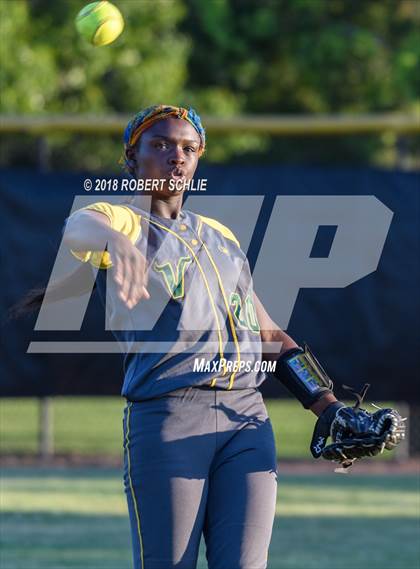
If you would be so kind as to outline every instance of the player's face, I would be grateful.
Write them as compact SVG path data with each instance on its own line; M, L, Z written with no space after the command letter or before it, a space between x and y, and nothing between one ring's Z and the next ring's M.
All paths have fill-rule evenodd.
M173 118L168 118L157 122L143 133L134 154L129 158L133 159L136 177L143 179L165 180L163 187L158 189L160 194L172 196L177 193L182 193L182 191L170 191L170 181L172 180L172 188L182 188L183 183L192 179L197 166L200 143L200 138L197 132L191 124L185 120Z

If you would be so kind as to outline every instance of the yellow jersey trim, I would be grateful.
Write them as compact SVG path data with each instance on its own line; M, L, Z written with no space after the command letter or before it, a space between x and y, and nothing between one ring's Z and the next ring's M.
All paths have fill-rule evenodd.
M235 243L239 248L240 246L239 242L233 233L229 228L225 226L221 223L214 219L199 215L200 220L208 225L217 231L219 231L225 238L229 239ZM200 226L199 231L202 230Z
M237 352L237 356L238 370L241 360L241 355L239 343L237 336L234 322L227 299L222 280L216 264L213 259L207 247L203 241L201 242L212 265L216 273L216 274L222 294L223 299L226 307L232 334ZM228 388L228 391L232 389L236 372L233 372L230 377Z
M235 243L240 248L240 244L239 242L231 230L221 223L214 219L210 218L200 215L198 215L199 219L199 223L197 231L198 236L201 240L201 232L203 224L204 223L223 234L222 235L226 238L229 239ZM236 332L230 314L229 308L227 307L231 327L234 338L236 337ZM219 284L221 283L221 279L213 260L207 251L210 261L215 269L218 276ZM232 388L235 375L233 373L230 377L229 385L228 389ZM210 383L210 387L214 387L216 383L216 377ZM222 253L228 253L227 249L223 247ZM237 349L239 352L239 345L237 345ZM240 351L239 353L239 362L240 360ZM224 298L225 303L226 305L226 298ZM222 285L220 289L223 289Z
M199 217L199 221L197 231L197 235L200 239L200 236L203 224L203 220L201 216L197 216ZM210 387L215 387L216 385L217 380L217 376L213 378L210 383ZM226 368L224 372L222 375L224 375L226 372Z

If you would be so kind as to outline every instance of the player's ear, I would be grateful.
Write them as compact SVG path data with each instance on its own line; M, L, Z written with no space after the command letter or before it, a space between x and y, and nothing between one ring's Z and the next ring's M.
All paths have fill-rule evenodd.
M126 164L128 169L129 169L130 173L134 174L138 165L137 161L135 148L127 148L125 151Z

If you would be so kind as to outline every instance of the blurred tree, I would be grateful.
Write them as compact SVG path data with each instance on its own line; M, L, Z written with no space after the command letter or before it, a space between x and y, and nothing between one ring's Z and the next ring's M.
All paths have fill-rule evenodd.
M141 108L159 101L177 101L187 77L187 55L191 45L189 39L176 28L186 11L180 0L144 2L122 1L117 4L123 14L126 26L123 34L111 45L99 48L94 47L80 37L74 26L74 19L84 3L77 0L54 2L47 0L0 1L1 64L0 81L1 96L0 112L9 114L78 113L102 114L120 112L134 113ZM63 168L95 169L115 167L121 151L121 142L105 137L101 140L78 139L75 145L72 137L65 134L48 135L48 141L53 153L53 162ZM17 137L14 143L2 148L2 163L22 159L21 149L22 143L21 137ZM91 151L94 141L95 151Z
M7 2L1 1L0 6L0 59L1 63L0 72L1 112L18 114L27 113L40 113L53 100L57 93L57 70L54 50L46 43L37 41L37 30L31 23L27 2Z
M362 113L388 111L413 111L419 94L420 82L419 64L420 60L420 3L416 0L304 0L219 0L215 2L188 0L188 15L182 24L182 30L193 38L195 49L190 52L188 92L197 105L220 115L231 113L328 113L333 112ZM318 162L334 160L364 162L392 157L388 147L396 147L395 137L352 137L348 139L325 139L321 146L318 139L291 139L248 137L248 145L242 136L235 140L225 158L231 160L233 151L237 158L250 159L250 150L254 149L254 157L263 152L262 160ZM209 158L216 151L218 159L223 154L220 150L223 140L217 140L217 144L209 145ZM223 92L228 95L220 101Z
M1 95L0 113L16 114L133 112L149 104L163 102L195 106L200 113L221 116L251 113L326 113L333 112L362 113L388 111L418 111L420 44L420 3L416 0L269 0L163 0L143 1L123 0L116 2L124 15L126 26L123 34L110 46L94 48L77 35L73 20L84 3L79 0L51 2L47 0L0 0L0 83ZM228 136L210 136L206 159L212 161L272 161L318 163L322 162L393 163L401 142L393 135L324 139L322 144L315 138L284 139L260 135L232 133ZM48 137L54 167L86 169L114 169L121 146L117 137L88 138L57 134ZM21 137L10 137L2 149L1 164L20 163L25 155ZM416 145L412 141L404 146L406 153L413 153ZM26 149L34 145L28 138Z

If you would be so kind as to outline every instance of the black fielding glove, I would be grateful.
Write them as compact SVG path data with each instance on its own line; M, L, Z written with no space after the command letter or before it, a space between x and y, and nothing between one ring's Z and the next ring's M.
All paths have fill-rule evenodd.
M343 386L356 396L358 402L352 407L346 407L342 402L334 402L325 409L317 421L310 447L313 457L318 458L322 455L325 459L338 462L343 469L350 467L357 458L364 458L382 453L384 449L393 450L405 437L405 421L396 410L390 408L380 409L373 414L359 407L370 385L366 383L360 395L348 386ZM332 443L326 446L326 443L327 437L331 435Z
M342 403L338 401L330 404L322 413L318 418L315 426L310 446L311 452L314 458L319 458L322 454L323 450L326 446L326 442L331 432L331 426L336 416L338 410L346 406Z

